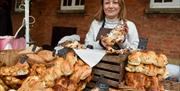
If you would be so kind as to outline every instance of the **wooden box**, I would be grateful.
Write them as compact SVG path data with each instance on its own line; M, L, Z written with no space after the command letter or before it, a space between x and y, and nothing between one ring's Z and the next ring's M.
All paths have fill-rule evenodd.
M102 60L94 67L93 68L93 78L91 82L87 84L85 91L88 91L96 86L98 84L96 84L100 78L101 74L102 75L104 76L103 79L104 81L105 79L106 84L107 82L110 88L119 88L119 86L122 81L124 77L125 71L125 66L127 58L127 55L108 55L104 56Z

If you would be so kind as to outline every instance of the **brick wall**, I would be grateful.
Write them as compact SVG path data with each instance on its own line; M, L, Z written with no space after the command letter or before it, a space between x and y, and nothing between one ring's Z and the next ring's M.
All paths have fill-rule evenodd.
M180 36L180 15L178 14L145 14L144 12L149 3L149 0L124 0L126 1L127 11L127 19L131 20L132 21L136 24L139 34L139 36L146 37L149 39L147 48L150 50L153 50L157 52L161 52L164 53L170 58L180 59L180 40L179 42ZM60 0L34 0L32 1L31 14L36 18L36 22L31 27L31 36L32 40L36 41L37 45L50 44L51 42L52 27L55 26L77 27L78 31L77 31L81 38L82 43L87 32L94 15L97 11L99 6L99 1L97 0L85 0L86 5L84 14L62 14L58 13ZM12 17L13 17L13 24L14 32L16 31L21 24L23 16L23 14L18 14L14 13Z

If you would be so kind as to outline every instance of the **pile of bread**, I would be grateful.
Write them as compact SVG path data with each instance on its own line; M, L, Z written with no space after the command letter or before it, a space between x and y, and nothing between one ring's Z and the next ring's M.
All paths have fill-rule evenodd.
M139 89L145 91L164 91L164 88L160 82L161 81L167 77L168 73L167 69L166 68L167 62L168 64L167 57L163 54L158 54L153 51L137 51L139 52L134 52L130 55L128 57L128 63L126 67L125 68L127 72L126 73L125 79L126 85L127 85L133 88Z
M66 48L70 48L83 49L85 48L83 44L82 44L77 41L70 41L66 40L66 41L60 44L57 45L60 46L64 48L65 47Z
M25 50L19 52L19 57L17 63L12 66L5 65L5 64L0 66L0 91L6 91L10 90L19 91L81 91L85 88L87 83L92 79L92 73L91 75L92 70L89 66L80 59L76 57L75 53L72 50L66 53L66 55L60 57L60 56L53 55L53 51L43 50L42 49L36 52L28 52L27 50L23 51Z

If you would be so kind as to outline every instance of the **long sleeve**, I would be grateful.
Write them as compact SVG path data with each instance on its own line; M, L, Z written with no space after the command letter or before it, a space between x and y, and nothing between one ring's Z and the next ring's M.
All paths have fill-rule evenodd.
M96 21L95 19L91 24L89 31L86 35L85 42L86 47L87 45L91 45L94 47L92 48L98 49L102 49L102 48L99 43L99 41L96 41L96 38L100 28L102 24L101 23Z
M130 21L127 21L127 24L128 28L129 28L127 37L125 41L122 45L122 48L126 48L137 49L138 48L139 40L137 29L134 23Z

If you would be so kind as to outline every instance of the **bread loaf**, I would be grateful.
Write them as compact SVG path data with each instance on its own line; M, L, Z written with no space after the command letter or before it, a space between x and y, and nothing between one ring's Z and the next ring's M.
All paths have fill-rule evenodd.
M128 63L132 65L140 65L141 63L146 64L152 64L159 67L165 67L167 64L168 63L167 58L164 54L157 54L153 51L148 51L146 52L135 52L128 56Z
M147 76L141 73L135 73L127 72L126 75L125 82L127 85L128 86L139 89L141 91L141 90L144 91L164 91L164 89L162 85L160 83L158 78L154 76L152 77Z
M56 58L53 56L53 52L48 50L42 50L38 52L37 55L44 59L46 62L47 60L47 62L52 60Z
M164 75L166 71L167 71L165 67L159 68L161 67L157 67L151 64L147 65L143 64L137 65L138 66L128 64L127 67L125 67L126 70L130 72L139 72L144 74L148 76L155 76L160 75Z

